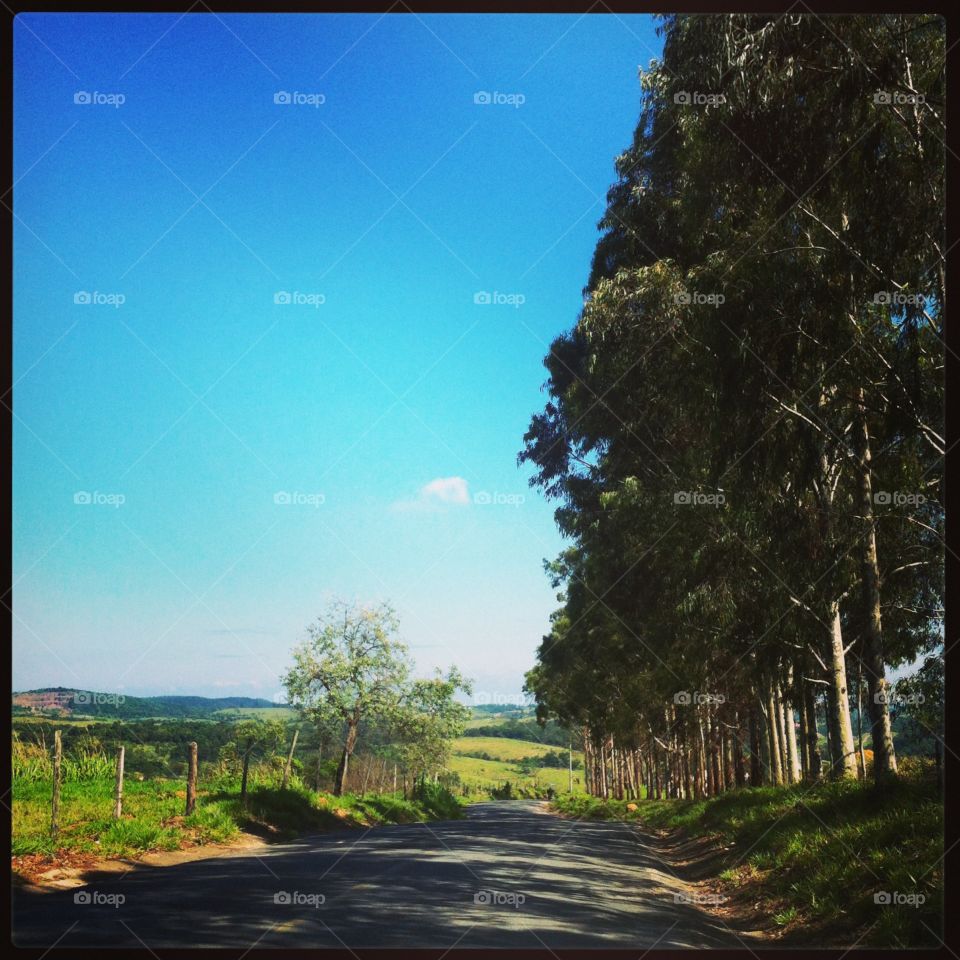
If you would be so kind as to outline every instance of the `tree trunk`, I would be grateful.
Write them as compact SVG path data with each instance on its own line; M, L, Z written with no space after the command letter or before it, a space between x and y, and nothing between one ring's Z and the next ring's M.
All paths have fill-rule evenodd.
M762 752L760 726L757 709L755 705L750 708L749 718L750 766L749 782L751 786L761 786L763 779Z
M801 766L797 738L793 703L781 691L783 710L783 720L786 737L787 755L787 760L791 783L798 783L802 779ZM792 663L788 668L787 682L788 688L792 687L793 673Z
M336 775L333 794L340 797L346 788L349 760L356 742L358 730L356 720L350 720L348 724L346 737Z
M246 807L247 799L247 794L249 767L253 745L252 741L248 741L246 748L243 755L242 777L241 784L241 802L242 806Z
M816 697L812 683L805 682L803 688L804 711L806 718L806 735L807 775L810 780L816 781L822 777L822 759L819 746L819 734L816 705Z
M862 704L862 659L858 658L857 687L856 701L857 719L857 744L859 767L859 776L861 780L866 780L866 765L863 741Z
M830 723L833 735L833 776L839 779L856 777L857 770L848 700L846 669L840 615L839 602L835 600L830 603L831 632L830 637L830 684L828 688L828 709L830 713Z
M774 785L779 786L784 784L783 768L781 762L782 752L779 734L779 728L782 723L778 724L777 717L778 711L772 680L767 680L767 686L765 710L768 730L770 782Z
M299 728L297 728L294 733L289 753L284 767L282 781L282 789L286 789L288 785L295 750L299 734Z
M773 687L776 722L776 729L780 752L780 758L781 770L784 784L791 784L791 777L785 720L785 706L779 680Z
M710 729L711 763L713 773L714 791L718 794L724 791L720 730L716 706L711 706L708 710Z
M879 782L897 775L897 768L888 703L888 685L885 675L880 597L880 583L872 487L870 437L861 387L858 399L858 422L856 427L858 480L860 499L860 510L866 530L861 542L863 601L867 624L863 647L863 663L867 676L867 704L871 719L874 779Z

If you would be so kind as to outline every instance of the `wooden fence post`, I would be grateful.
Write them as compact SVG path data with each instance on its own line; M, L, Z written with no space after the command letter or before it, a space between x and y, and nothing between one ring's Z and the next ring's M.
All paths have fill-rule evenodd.
M189 816L194 812L196 804L196 795L198 771L198 746L197 742L191 742L188 744L189 752L189 760L188 775L186 793L186 815Z
M122 814L123 783L124 773L125 746L121 745L118 749L116 765L116 774L114 810L113 815L114 819L120 819Z
M53 782L52 791L51 832L53 836L57 835L59 828L60 789L61 783L62 746L61 731L56 730L54 736Z
M282 784L282 789L286 789L288 784L294 754L299 734L299 727L294 731L294 735L283 773Z

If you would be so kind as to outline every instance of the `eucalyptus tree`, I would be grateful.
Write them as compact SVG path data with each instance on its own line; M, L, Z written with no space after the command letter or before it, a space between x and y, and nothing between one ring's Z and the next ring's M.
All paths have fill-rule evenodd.
M643 696L654 685L662 697L670 673L709 682L714 663L734 662L737 689L764 718L762 739L771 780L819 775L815 684L824 687L834 775L857 774L847 690L847 656L853 648L866 669L877 778L896 772L886 693L885 664L911 657L936 634L917 607L935 607L939 596L939 505L897 520L876 509L881 483L912 481L938 492L941 452L943 252L942 22L926 17L665 17L664 58L642 77L643 106L632 144L618 159L579 321L571 332L556 339L546 360L548 403L532 420L520 459L536 466L532 482L558 501L557 523L575 541L577 580L569 580L564 608L528 682L550 702L576 669L627 711L642 705L650 738L663 742L660 709ZM721 510L669 510L710 496L724 504ZM620 721L594 703L590 719L605 731ZM802 743L794 742L794 708L799 708ZM641 675L647 685L639 695L630 679ZM706 711L711 736L720 712Z

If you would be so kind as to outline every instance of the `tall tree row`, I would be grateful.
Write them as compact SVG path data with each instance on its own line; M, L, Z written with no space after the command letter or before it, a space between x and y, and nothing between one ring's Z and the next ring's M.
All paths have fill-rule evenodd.
M580 317L546 356L548 402L531 422L519 460L534 466L533 483L558 502L557 524L572 545L547 568L562 602L526 682L543 713L583 729L588 788L599 795L703 796L741 785L864 775L864 725L873 747L873 776L882 781L898 772L890 720L888 670L938 646L942 638L942 537L944 233L944 26L926 16L669 16L662 21L664 56L642 75L642 109L632 144L618 159Z

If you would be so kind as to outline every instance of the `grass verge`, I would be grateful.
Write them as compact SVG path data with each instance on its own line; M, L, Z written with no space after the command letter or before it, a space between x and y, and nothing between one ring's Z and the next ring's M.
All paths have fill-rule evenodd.
M462 809L459 800L442 787L426 784L407 800L400 794L343 795L317 794L295 781L284 790L269 781L250 786L246 805L242 804L237 779L215 780L199 791L196 811L189 817L184 816L185 792L181 781L159 780L129 781L125 786L123 817L113 820L113 781L106 778L62 783L60 829L56 837L50 835L50 782L13 782L13 842L14 868L30 866L33 874L40 863L82 857L128 857L149 851L172 850L205 844L230 842L244 830L285 840L305 831L458 818Z
M735 790L703 801L644 800L628 805L627 801L604 801L584 795L561 796L553 804L559 812L584 819L624 819L661 831L680 832L687 837L711 837L728 850L723 871L717 876L720 892L736 901L755 903L781 930L785 940L801 939L813 945L854 944L901 948L935 946L942 932L943 900L943 801L939 791L929 784L901 780L880 790L871 784L844 782Z

